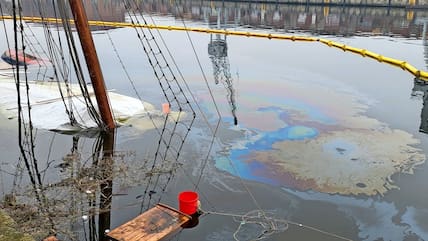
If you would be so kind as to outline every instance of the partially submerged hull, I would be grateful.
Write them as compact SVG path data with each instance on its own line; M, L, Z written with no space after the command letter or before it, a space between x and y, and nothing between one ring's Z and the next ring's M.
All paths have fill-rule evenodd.
M21 50L16 51L11 49L8 49L10 50L6 50L1 56L1 59L5 62L11 65L15 65L24 66L34 64L43 63L46 61L45 60L32 55L28 54Z

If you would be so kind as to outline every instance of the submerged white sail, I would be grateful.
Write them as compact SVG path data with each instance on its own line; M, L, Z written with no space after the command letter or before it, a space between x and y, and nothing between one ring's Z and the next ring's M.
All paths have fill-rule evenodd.
M91 118L83 97L80 93L78 85L71 86L69 96L66 95L64 103L59 90L58 83L54 82L38 81L32 81L28 83L29 90L27 95L26 87L23 83L20 89L21 103L24 114L26 110L31 105L31 120L35 128L51 130L66 131L78 131L82 129L97 128L97 123ZM108 91L108 95L115 121L118 125L122 124L129 118L148 113L141 100L131 97ZM0 111L10 119L17 118L18 114L17 90L15 80L10 77L0 75ZM73 113L78 125L71 125L70 119L65 106ZM95 98L90 84L88 87L91 99L97 109ZM29 122L29 115L23 114L24 122ZM63 88L63 93L67 93L67 89Z

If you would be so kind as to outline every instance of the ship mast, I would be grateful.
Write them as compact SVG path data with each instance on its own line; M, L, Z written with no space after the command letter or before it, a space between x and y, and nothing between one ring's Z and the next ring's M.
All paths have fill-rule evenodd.
M115 122L114 122L108 98L103 76L93 40L88 23L87 15L83 6L82 0L69 0L70 7L74 17L76 29L77 29L85 58L90 76L95 95L102 121L109 131L115 128Z

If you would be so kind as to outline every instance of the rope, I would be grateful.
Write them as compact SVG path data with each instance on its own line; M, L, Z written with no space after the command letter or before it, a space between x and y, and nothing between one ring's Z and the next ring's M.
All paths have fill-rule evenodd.
M272 233L269 231L277 231L281 229L271 223L273 221L283 223L288 229L288 223L302 227L309 228L316 231L322 232L325 234L329 234L329 233L318 229L289 221L288 220L274 219L267 217L266 212L262 210L254 210L244 215L228 214L228 216L232 216L237 218L241 218L240 224L237 230L234 234L235 240L239 240L237 236L242 226L248 223L254 222L261 225L267 232L261 233L258 239L262 239L265 235L269 235ZM172 130L168 130L172 133L166 140L163 138L167 131L166 126L167 121L169 117L167 116L165 120L155 157L155 162L159 157L159 159L166 160L173 141L172 136L173 138L178 122L177 120ZM164 93L168 92L173 94L175 96L171 98L165 94L165 96L169 101L176 101L179 107L181 103L178 101L173 90L171 86L168 86L169 82L167 78L167 85L163 85L160 83L162 90ZM159 71L158 68L160 69L162 73L158 81L166 79L163 71L163 67L158 62L151 66L153 66L155 74ZM331 41L327 43L322 42L332 47L336 47L346 51L347 50L352 51L345 46L342 45L338 47L336 46ZM183 145L185 140L188 133L187 131L185 137L181 137L181 145L178 149L176 158L178 159L178 155ZM388 58L378 55L378 59L379 61L388 63L391 62ZM157 52L151 49L145 54L152 54L157 58ZM251 196L254 202L259 206L257 202L252 194L245 185L247 191ZM206 157L203 167L201 171L201 176L203 172L208 159L208 156ZM213 134L213 141L215 139L218 127L218 123ZM160 143L164 143L166 147L164 151L161 151ZM225 215L225 213L207 212L208 214ZM150 43L154 38L147 38L144 35L146 41ZM312 40L299 40L296 38L288 40L299 41L314 41ZM195 188L198 188L201 177L200 175ZM180 88L178 94L185 94ZM211 144L208 153L209 156L213 144ZM155 187L158 184L159 176L155 182ZM336 237L341 237L337 235L331 234L331 236ZM268 38L275 38L269 34ZM366 56L368 52L364 51L364 56ZM171 179L172 175L170 175L167 182ZM152 169L156 166L154 161ZM191 126L187 126L189 131ZM345 238L341 238L345 240L350 240ZM227 30L227 34L231 34ZM406 67L406 63L402 65ZM185 27L186 30L190 28ZM67 20L62 22L68 22ZM200 32L199 30L194 32ZM171 80L175 80L175 76L174 78ZM163 29L161 28L155 28L158 29ZM167 29L170 30L175 30L173 29ZM319 39L315 41L320 41ZM180 111L182 110L180 106ZM370 57L370 53L368 56ZM187 100L187 104L189 103Z
M208 119L204 113L196 98L192 92L177 64L171 53L158 29L156 29L159 34L160 38L168 53L177 71L187 90L198 109L201 115L207 124L210 131L214 134L212 139L209 145L209 150L207 153L206 157L203 162L201 172L196 184L191 178L190 175L185 170L181 168L181 169L185 175L189 180L196 190L198 190L202 198L204 198L207 204L214 208L213 204L210 201L203 192L199 191L199 184L201 180L201 177L208 162L209 158L216 136L216 135L220 122L218 122L214 131L209 123ZM192 45L193 51L195 55L200 68L204 79L209 90L211 92L209 88L207 79L200 62L198 58L197 54L194 48L192 40L188 34L189 41ZM150 14L151 21L155 22ZM186 24L182 18L184 26ZM216 105L214 98L213 100L215 105Z
M270 218L263 217L267 219L266 220L265 222L276 222L286 224L286 226L283 231L287 230L289 224L308 229L333 237L343 240L349 241L353 241L353 240L333 233L319 229L319 228L314 227L300 223L294 222L290 220L286 219L282 219ZM260 212L263 212L263 210L253 210L243 215L239 214L228 213L211 211L202 211L206 214L210 214L235 218L240 218L241 220L240 227L239 225L238 230L240 229L241 225L245 224L245 222L251 219L254 219L261 218ZM263 225L257 222L252 221L249 223L257 223L262 226L264 226ZM273 224L272 227L276 227ZM235 238L235 234L238 232L235 232L234 236ZM237 240L236 237L235 240ZM255 239L258 240L260 239Z
M367 50L349 46L329 40L320 38L290 35L251 32L247 31L235 31L219 29L196 28L188 27L142 24L114 22L89 21L89 25L100 25L112 27L129 27L140 28L181 31L202 33L221 34L248 37L252 37L272 39L309 42L320 42L330 47L334 47L338 49L360 55L363 57L368 57L383 63L389 64L407 71L423 81L428 81L428 72L419 70L405 61L399 60L381 55ZM27 21L40 22L42 19L35 17L22 17L23 20ZM12 19L12 16L0 16L0 19ZM51 18L46 21L56 21L55 19Z
M15 67L16 71L15 76L15 81L17 93L18 117L18 141L20 153L20 159L23 159L33 188L33 193L39 203L47 203L47 199L43 194L39 192L42 182L37 160L35 153L35 143L34 145L35 135L31 119L31 104L30 100L28 74L27 69L28 71L27 65L23 65L24 71L25 91L27 107L27 113L24 113L21 103L21 88L20 67L18 63ZM13 22L14 30L14 40L15 58L19 60L18 55L19 45L23 46L22 47L24 64L26 62L26 56L25 51L26 49L24 37L24 27L21 18L15 16L21 16L22 12L22 7L19 1L12 3L14 16ZM48 217L48 219L51 230L55 230L55 226L51 217ZM24 118L25 114L28 118L28 126L24 123ZM45 213L49 213L48 208L42 208L41 212ZM20 34L20 38L18 38L18 33Z
M54 73L53 77L56 81L58 86L59 93L63 102L65 111L69 118L71 125L78 125L78 124L73 111L73 104L70 92L69 80L68 75L68 67L65 61L63 52L62 41L60 41L57 45L51 32L50 27L47 23L44 23L43 26L45 34L45 37L48 48L49 55L53 69ZM63 82L58 80L63 80L65 87L66 85L67 95L68 105L67 105L65 96L62 89L61 84ZM43 9L39 1L37 1L37 7L41 16L44 16ZM53 2L54 6L54 13L57 18L57 8L55 2ZM58 30L58 40L62 40ZM60 26L59 25L54 26Z
M121 56L120 55L118 50L109 31L104 32L106 33L112 47L113 51L115 54L123 71L131 86L136 96L140 101L143 106L144 106L144 102L138 90L134 80L132 79L130 74L126 68L125 64ZM148 118L149 116L149 118L158 134L161 135L161 131L159 127L157 125L154 119L155 118L151 112L146 109L145 108L145 113ZM97 17L101 19L102 19L102 17L99 13L98 6L95 2L92 2L92 8L96 10ZM105 27L107 26L102 26Z
M202 74L206 85L218 116L218 120L214 129L214 130L209 126L211 126L207 119L205 119L207 124L212 132L212 137L207 153L207 155L202 165L201 171L196 184L195 189L198 189L200 183L205 169L208 163L209 157L211 153L213 147L216 140L218 141L216 137L220 123L222 117L210 87L204 71L203 70L202 65L200 61L192 40L188 31L185 32L189 41ZM233 168L239 178L240 181L243 186L248 194L251 198L255 206L260 210L261 210L261 207L254 195L250 190L241 177L237 171L236 167L233 164L229 159L230 164ZM239 232L241 225L233 235L236 241L237 240L236 235L238 231ZM226 78L227 83L231 88L231 79ZM260 215L267 219L264 212L265 211L260 211ZM182 22L185 28L187 28L184 19L182 18ZM265 233L264 233L259 237L263 237ZM176 5L177 10L179 5ZM234 111L232 108L232 114ZM227 73L224 74L227 75Z
M212 91L210 87L206 76L202 66L201 62L197 53L193 42L190 36L189 32L186 32L186 35L190 43L195 57L204 80L206 86L209 92L210 96L211 99L213 103L217 114L219 118L215 126L214 130L211 128L209 129L212 131L212 135L213 135L210 143L208 149L206 157L203 162L199 177L196 183L195 189L199 188L200 181L202 180L202 176L206 167L208 163L209 157L211 154L212 149L214 145L220 124L221 116L218 106L216 102ZM182 22L185 27L186 25L184 19L182 18ZM210 123L205 119L207 121L207 125L211 127ZM176 7L178 10L178 6L176 2Z
M153 70L153 72L169 105L172 110L178 110L178 117L174 120L172 115L166 114L161 131L155 124L151 114L147 111L148 116L154 125L159 136L158 142L151 167L151 172L160 169L165 169L166 165L173 163L177 163L182 149L196 117L194 110L176 77L174 72L168 63L154 35L150 30L146 32L139 29L135 29L141 45ZM142 212L145 206L150 207L156 188L164 177L161 175L150 175L143 195L141 195L143 199L140 203L140 211ZM131 20L138 23L141 19L146 22L145 18L141 14L138 7L132 7L131 1L125 1L125 7ZM172 179L175 167L170 171L161 190L165 192L168 184ZM134 84L125 70L125 72L135 91L138 97L142 101ZM191 114L190 118L183 119L184 111ZM116 55L120 58L115 47ZM159 202L163 196L159 196ZM169 51L165 45L165 48Z
M62 21L65 32L69 51L77 77L79 85L87 107L88 112L90 115L91 119L95 121L100 128L104 129L105 127L103 122L99 114L95 108L89 96L89 92L87 86L84 76L76 46L70 25L70 21L66 21L70 19L68 15L67 9L65 6L64 0L60 0L59 3L60 14L63 19Z

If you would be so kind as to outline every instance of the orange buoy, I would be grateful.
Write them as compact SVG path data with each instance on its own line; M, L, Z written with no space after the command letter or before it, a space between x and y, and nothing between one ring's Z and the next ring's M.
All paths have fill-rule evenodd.
M165 114L169 114L170 112L170 107L169 103L163 103L162 106L162 112Z

